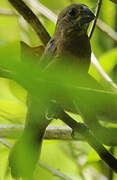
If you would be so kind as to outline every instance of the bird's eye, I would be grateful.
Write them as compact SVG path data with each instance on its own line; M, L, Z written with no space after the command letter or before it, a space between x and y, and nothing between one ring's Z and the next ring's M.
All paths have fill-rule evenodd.
M72 10L71 8L68 12L69 15L73 17L76 16L77 12L77 11L74 7Z

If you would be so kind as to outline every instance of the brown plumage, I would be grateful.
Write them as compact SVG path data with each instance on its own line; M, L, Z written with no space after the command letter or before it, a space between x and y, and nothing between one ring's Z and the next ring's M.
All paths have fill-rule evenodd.
M91 20L93 20L95 16L93 14L89 9L88 7L84 5L79 3L80 4L73 4L67 7L59 14L55 31L53 38L50 40L42 57L39 65L44 64L52 63L52 59L57 62L54 57L73 56L78 58L75 58L76 64L77 62L80 63L81 61L81 57L84 62L81 63L87 63L87 72L89 67L90 62L91 50L89 39L87 34L87 30L88 24ZM72 58L68 58L69 61Z

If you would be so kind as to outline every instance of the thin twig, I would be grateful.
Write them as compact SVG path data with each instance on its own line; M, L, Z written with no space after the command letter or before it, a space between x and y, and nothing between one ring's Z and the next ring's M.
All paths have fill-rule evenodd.
M95 13L95 18L90 29L89 36L89 38L91 38L96 25L96 24L99 14L101 8L102 0L98 0L98 2Z
M110 27L101 20L99 18L97 21L97 27L109 37L116 42L117 42L117 32L116 32Z
M12 148L12 145L5 140L6 139L0 138L0 143L1 143L8 148Z
M42 4L36 0L27 0L32 7L33 7L40 13L50 20L55 24L56 24L57 20L57 15L49 9Z
M17 16L17 14L12 11L8 9L0 9L0 17L1 15L10 16Z
M103 78L112 88L114 92L117 92L117 86L107 74L100 65L96 58L94 54L92 52L91 57L91 62L92 64Z
M24 18L32 27L34 29L38 36L40 38L44 45L46 45L50 38L49 34L48 33L43 26L37 17L25 3L21 0L8 0L13 6Z
M36 0L27 0L28 3L35 9L43 15L50 19L52 22L56 23L57 17L52 11L43 5L43 4Z
M73 179L64 174L60 171L53 168L44 163L45 162L39 161L40 166L50 172L51 174L60 178L63 180L73 180Z

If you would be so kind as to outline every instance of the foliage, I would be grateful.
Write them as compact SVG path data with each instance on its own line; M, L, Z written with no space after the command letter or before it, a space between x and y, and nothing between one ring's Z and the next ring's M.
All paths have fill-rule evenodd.
M44 140L41 157L41 161L42 160L53 168L58 169L73 179L77 179L82 180L87 179L109 179L109 173L112 173L110 169L102 162L100 162L100 158L96 154L86 143L82 142L78 142L54 140ZM11 62L11 68L15 69L18 62L20 65L20 41L22 40L26 42L32 46L40 45L41 43L37 37L35 33L27 23L23 21L20 17L3 15L0 14L0 65L9 68ZM26 113L26 98L27 94L26 90L14 81L8 79L0 78L0 124L24 124ZM109 75L113 75L113 70L117 63L117 48L114 47L116 43L102 32L96 28L91 41L93 51L96 55L98 57L99 61L105 70ZM114 4L110 1L104 0L103 3L100 15L101 19L114 29L117 30L117 27L115 27L116 15L116 8ZM8 159L9 149L1 144L0 145L0 168L0 180L12 180L8 166ZM70 0L66 1L60 0L55 2L54 0L41 0L39 1L49 8L54 12L57 13L67 5L70 3ZM45 179L56 180L61 178L55 176L43 168L38 166L35 172L35 179ZM51 22L43 16L39 14L39 17L46 28L52 36L55 27L54 23ZM96 0L81 0L75 2L81 2L86 4L94 10L96 6ZM0 9L5 8L11 10L12 8L6 0L0 0ZM91 73L96 79L100 80L101 78L94 68L92 68ZM51 125L58 125L58 121L54 120ZM75 119L79 121L79 116L72 115ZM9 143L14 144L14 140L8 140ZM116 180L117 177L114 173L113 180ZM22 73L22 79L26 74L27 73ZM23 25L24 26L20 25L22 20ZM61 121L60 125L64 125ZM115 156L116 154L116 147L115 149ZM3 59L4 63L2 65Z

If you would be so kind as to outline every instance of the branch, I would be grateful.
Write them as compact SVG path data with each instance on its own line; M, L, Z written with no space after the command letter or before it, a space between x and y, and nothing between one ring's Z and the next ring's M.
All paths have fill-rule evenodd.
M117 173L117 160L103 145L93 136L89 130L85 125L86 124L80 123L79 123L74 120L68 115L64 112L62 110L60 119L62 119L62 121L66 123L66 124L72 128L73 132L78 134L82 135L82 136L87 143L95 150L103 161L111 168ZM77 139L76 135L75 138ZM74 139L74 136L73 137Z
M25 3L21 0L8 0L13 6L24 18L32 27L35 31L40 39L43 43L45 45L46 45L50 38L49 34L48 33L43 26L37 17Z
M63 180L74 180L72 179L66 175L62 173L62 172L51 167L45 164L44 162L40 161L39 162L40 166L50 172L51 174L60 178Z
M101 8L102 0L98 0L98 2L95 13L95 20L94 20L90 29L89 36L89 38L91 38L95 28L96 24L99 14Z
M67 115L66 113L62 113L61 118L67 125L71 127L71 128L70 128L66 126L62 127L58 126L57 127L49 126L48 127L46 130L44 137L44 139L51 139L68 140L86 140L93 149L95 149L95 150L101 158L103 160L116 172L117 172L117 160L99 143L89 131L87 127L82 123L78 123ZM0 137L3 138L19 138L21 135L23 131L24 126L22 125L0 125ZM77 135L73 136L72 133L72 129ZM6 145L7 144L2 141L1 142ZM64 118L63 116L64 114Z
M45 133L44 138L45 139L51 139L49 140L53 139L66 140L72 140L72 132L71 128L70 128L67 126L48 126ZM23 125L8 125L0 124L0 138L6 138L10 139L19 138L22 134L24 127ZM78 139L81 140L81 138Z

